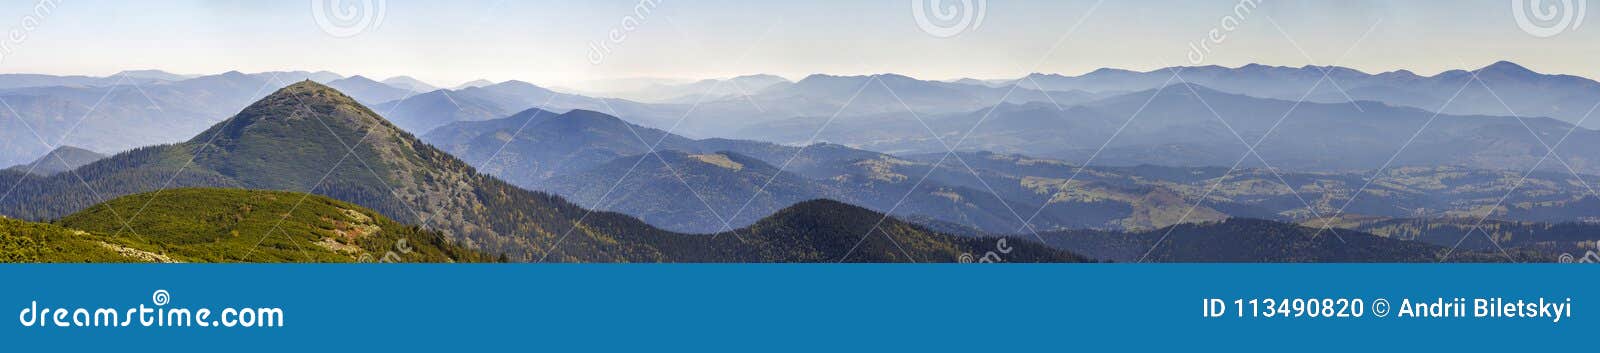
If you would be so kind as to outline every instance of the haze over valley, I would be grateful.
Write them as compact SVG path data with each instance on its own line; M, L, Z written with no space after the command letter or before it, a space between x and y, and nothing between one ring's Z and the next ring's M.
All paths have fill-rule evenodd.
M892 74L861 76L812 75L793 81L769 74L652 85L614 92L566 92L519 81L482 81L450 88L403 76L383 79L308 71L190 75L135 70L103 78L0 74L5 164L17 165L0 173L9 189L0 211L13 218L48 222L114 198L178 187L236 187L314 193L350 202L504 260L639 261L771 261L802 258L680 249L710 239L746 243L783 222L840 222L836 218L794 219L849 206L947 241L1005 236L1061 251L1068 258L1139 262L1140 234L1194 233L1221 236L1213 226L1284 227L1308 247L1356 238L1417 243L1404 253L1361 253L1337 259L1414 261L1436 256L1525 261L1593 243L1525 239L1515 251L1396 229L1435 229L1479 219L1518 224L1481 231L1509 241L1520 227L1583 227L1600 220L1599 171L1600 136L1586 118L1600 103L1600 84L1579 77L1538 73L1511 62L1499 64L1423 77L1404 71L1372 74L1336 67L1177 67L1146 72L1106 69L1079 76L1039 74L1012 80L933 81ZM880 256L879 260L924 261L900 244L863 241L829 257ZM1204 253L1158 253L1157 260L1192 261L1239 259ZM1328 261L1324 253L1262 259ZM632 250L621 254L603 243L624 239ZM869 235L884 227L882 221L855 229ZM768 247L819 246L759 240ZM1341 81L1349 97L1324 81ZM592 216L585 209L617 212Z
M1582 26L1585 8L1564 2L1422 1L1391 2L1245 1L916 1L858 2L465 1L158 2L89 1L88 6L50 2L0 7L0 19L16 19L0 52L0 262L355 262L373 260L401 243L417 243L421 252L389 260L440 262L1398 262L1535 262L1582 258L1600 246L1600 68L1593 65L1596 28Z

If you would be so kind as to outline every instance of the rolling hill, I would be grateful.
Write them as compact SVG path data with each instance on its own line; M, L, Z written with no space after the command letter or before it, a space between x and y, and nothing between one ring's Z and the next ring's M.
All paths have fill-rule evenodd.
M1319 219L1302 221L1303 226L1320 227L1330 223L1335 227L1360 231L1395 239L1407 240L1447 247L1456 247L1464 250L1490 252L1502 248L1536 249L1551 254L1569 253L1579 254L1596 249L1596 241L1600 241L1600 224L1568 222L1558 223L1526 222L1495 220L1483 220L1465 217L1400 218L1362 216L1352 216L1335 220Z
M506 119L459 123L441 127L423 138L475 165L478 169L529 189L550 191L591 207L629 214L665 228L687 232L716 232L731 227L741 227L796 202L816 198L834 199L907 218L928 218L1001 233L1021 229L1021 221L1007 210L1008 204L1020 210L1031 205L996 198L979 186L951 186L938 179L917 183L921 165L878 153L823 143L803 148L750 141L719 139L696 140L628 123L618 118L596 112L577 110L560 115L532 109ZM1038 224L1064 227L1057 212L1038 217ZM969 173L965 170L940 169L939 175ZM656 150L662 157L647 154L655 141L662 141ZM716 167L711 158L738 168Z
M122 197L65 218L51 225L0 219L0 235L5 236L0 262L419 262L481 262L493 259L450 243L440 235L394 222L367 209L324 197L297 193L228 189L175 189ZM125 228L117 214L139 214Z
M457 122L467 122L503 118L516 112L539 109L555 112L565 112L573 110L605 111L616 110L629 117L647 122L652 126L666 126L679 117L687 110L688 105L646 104L624 100L592 97L559 92L522 81L507 81L489 85L464 87L456 90L437 90L409 98L374 104L373 108L380 111L402 128L419 135L424 135L436 128Z
M106 157L105 155L96 152L70 146L62 146L50 152L31 163L13 167L9 169L41 176L47 176L75 169Z
M399 222L434 230L466 247L520 261L650 262L813 261L835 257L852 261L950 260L953 253L978 251L981 241L942 235L888 218L877 231L900 242L890 254L889 238L869 236L854 252L835 243L859 241L873 227L859 224L827 224L832 214L843 212L861 220L884 219L881 214L837 203L823 202L798 205L731 236L688 235L664 231L627 216L604 212L592 212L552 195L527 191L480 173L462 161L417 140L344 94L315 82L304 81L279 90L187 142L132 150L79 168L82 180L60 176L42 177L0 172L0 180L20 185L0 205L0 213L26 219L55 219L89 208L109 198L181 187L224 187L309 192L360 205ZM1021 241L1018 247L1031 247L1040 260L1071 261L1078 257ZM845 233L814 233L823 230L837 230ZM825 238L829 244L808 243ZM791 223L808 220L813 224Z
M593 111L577 110L562 114L536 109L530 109L503 119L452 124L436 129L423 137L423 141L436 145L482 170L522 187L539 190L546 180L557 175L578 172L619 158L648 153L651 146L660 141L659 150L695 150L692 140L662 131L630 124L618 118Z
M126 256L115 248L85 232L73 230L50 224L28 222L0 217L0 263L39 263L43 262L64 263L76 263L89 262L100 263L147 262L160 259L155 257Z
M748 127L761 126L767 122L799 117L821 122L834 115L849 117L890 112L906 113L908 104L925 115L970 111L1000 103L1053 102L1061 104L1079 103L1099 96L1081 91L1044 91L921 80L901 75L881 74L866 76L813 75L794 83L774 76L758 75L651 88L652 92L619 92L623 96L656 100L648 103L625 99L605 98L560 92L521 81L516 81L444 91L452 100L432 100L425 104L407 102L389 116L407 130L425 135L433 129L454 122L479 120L477 111L503 112L495 118L534 108L558 113L574 110L596 111L618 116L628 122L696 138L724 137L751 138L759 135L749 134ZM373 106L381 112L398 102L390 102Z
M381 103L371 107L376 111L382 112L395 124L404 130L421 134L453 122L467 122L497 119L507 116L510 112L495 103L484 101L478 98L461 95L448 90L437 90L416 94L405 99Z
M877 151L888 151L898 154L940 153L961 140L960 150L1021 154L1082 162L1095 155L1094 165L1124 166L1147 165L1194 167L1215 166L1272 167L1305 172L1363 170L1389 165L1428 167L1453 166L1526 171L1546 156L1545 146L1564 141L1541 168L1565 172L1567 164L1580 173L1599 174L1600 133L1555 119L1527 116L1521 120L1507 116L1436 114L1430 111L1369 101L1355 103L1319 103L1254 97L1230 93L1194 84L1177 84L1155 89L1128 93L1059 108L1049 103L1008 104L963 113L922 115L920 120L904 113L842 118L822 130L819 139ZM805 141L811 138L821 120L791 119L746 132L779 142ZM1255 149L1263 159L1245 158L1246 146L1260 141Z
M1566 172L1542 171L1526 174L1516 171L1454 167L1395 167L1375 177L1371 171L1311 173L1243 167L1230 173L1222 167L1169 167L1146 165L1127 167L1080 167L1060 160L984 152L959 153L982 177L982 183L970 173L944 172L929 177L950 185L977 187L988 184L1005 199L1047 205L1041 214L1055 213L1095 225L1075 228L1142 229L1162 227L1194 206L1188 222L1216 220L1221 216L1266 219L1281 221L1307 220L1338 213L1396 218L1441 217L1489 217L1494 219L1556 223L1600 220L1600 208L1593 207L1598 200L1587 186L1600 182L1594 175L1581 180ZM913 163L931 164L943 154L908 156ZM945 169L966 171L960 162L946 162ZM1133 213L1106 212L1132 206ZM1095 213L1107 216L1096 223Z
M398 88L410 91L416 93L429 92L441 89L425 82L409 76L397 76L379 81L382 83Z
M1389 238L1342 229L1337 236L1327 232L1317 235L1318 229L1277 222L1247 219L1233 219L1228 221L1196 224L1188 224L1135 233L1084 231L1051 232L1042 235L1050 245L1101 260L1120 262L1318 262L1322 263L1415 262L1437 262L1443 260L1459 262L1553 262L1557 259L1552 253L1511 248L1506 255L1496 251L1474 251L1461 249L1451 252L1449 247Z
M729 184L703 184L713 180L734 180L725 168L695 168L700 164L683 158L668 170L655 158L636 158L650 150L644 141L663 141L659 149L693 155L729 153L757 159L742 166L783 166L786 173L775 179L789 195L771 193L762 196L785 201L823 196L929 224L956 225L988 233L1009 234L1023 230L1021 218L1033 218L1034 229L1077 229L1144 230L1185 222L1201 222L1240 217L1293 221L1344 211L1354 214L1406 217L1420 215L1480 215L1503 195L1507 201L1494 215L1504 219L1555 222L1600 219L1589 205L1593 199L1586 185L1600 184L1600 178L1579 179L1558 171L1539 171L1520 184L1521 172L1467 167L1393 167L1369 184L1370 171L1298 172L1245 166L1225 176L1227 168L1141 165L1083 168L1063 160L987 152L963 152L935 166L944 153L899 157L833 144L817 144L804 148L743 140L717 139L694 140L631 124L604 114L580 110L560 115L532 109L511 118L449 125L424 138L490 173L529 189L548 190L592 205L615 184L614 197L645 198L639 202L611 202L598 208L627 213L673 229L703 232L722 230L724 217L735 227L749 223L748 213L767 214L780 209L758 203L710 212L701 200L749 200L755 191ZM992 120L987 124L1014 126L1015 131L1054 131L1037 117L1020 121ZM1158 100L1198 105L1187 89L1162 93ZM1188 118L1194 123L1216 122L1208 115ZM1181 121L1166 129L1197 131ZM687 180L697 188L698 196L682 186ZM769 168L751 168L740 173L762 173ZM1316 109L1352 110L1347 106L1330 106ZM1266 158L1285 155L1263 149ZM636 164L643 173L629 175ZM1201 94L1223 94L1196 88ZM1251 121L1234 119L1244 127ZM647 190L674 190L652 194Z
M327 83L331 87L347 94L364 104L374 104L402 99L409 95L427 91L414 91L408 86L398 86L357 75Z
M760 160L730 152L693 154L670 149L657 155L645 154L619 158L595 167L576 172L560 174L543 187L589 208L614 211L635 216L648 223L669 230L693 233L711 233L749 225L781 209L800 202L839 195L807 179L778 169Z
M759 249L755 254L745 256L744 262L765 262L766 254L791 257L790 261L893 262L960 262L963 254L981 254L997 250L1000 238L966 238L936 233L919 226L897 220L867 209L833 201L821 200L801 203L783 210L749 227L720 238L741 238L741 246ZM1091 260L1066 251L1054 249L1019 238L1010 238L1005 262L1087 262Z

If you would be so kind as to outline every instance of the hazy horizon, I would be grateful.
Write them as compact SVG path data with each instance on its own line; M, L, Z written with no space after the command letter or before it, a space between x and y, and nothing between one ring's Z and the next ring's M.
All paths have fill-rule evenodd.
M652 82L681 82L685 83L706 80L718 80L745 76L766 75L776 76L792 81L797 81L813 75L820 75L840 77L886 75L900 75L927 81L952 81L962 79L974 79L986 81L1014 80L1033 74L1076 76L1084 75L1099 69L1126 70L1140 72L1151 72L1151 70L1141 70L1119 67L1102 67L1079 73L1037 72L1008 77L921 77L897 72L853 73L844 74L823 72L811 73L798 76L790 76L758 72L714 77L654 77L642 76L632 77L602 78L589 81L577 81L568 83L595 83L633 81ZM229 71L200 73L192 72L182 72L156 68L132 68L113 72L88 74L80 73L2 72L0 74L41 74L45 75L111 77L123 72L131 72L152 70L186 76L205 76L218 75L236 71L246 74L257 74L275 72L330 72L348 78L359 76L376 81L381 81L398 77L410 77L441 88L452 88L475 81L482 80L498 83L513 81L520 81L543 86L542 82L519 79L502 79L487 77L458 81L437 82L404 74L391 76L380 76L341 72L333 70L298 68L262 71L227 70ZM1338 66L1370 74L1377 74L1399 71L1409 71L1425 77L1456 70L1472 71L1486 67L1496 62L1490 62L1482 65L1443 69L1436 72L1422 72L1412 69L1401 68L1383 71L1368 71L1345 66ZM1276 65L1265 63L1249 63L1241 65L1176 65L1171 67L1184 67L1219 66L1231 69L1237 69L1247 65L1262 65L1276 67L1303 68L1305 66ZM1571 75L1599 81L1599 78L1562 72L1553 72L1507 60L1500 60L1514 63L1539 73L1551 75ZM551 85L546 88L571 88L563 85ZM1167 69L1167 67L1152 69L1158 71Z
M174 0L132 3L84 0L68 2L43 0L0 6L0 25L23 34L23 40L7 39L0 48L0 72L103 76L126 70L156 69L181 74L307 70L366 76L378 80L404 74L445 88L476 79L517 80L558 87L591 88L598 82L644 78L689 80L769 73L793 80L812 74L853 75L892 73L931 80L1016 78L1035 72L1075 76L1105 67L1142 71L1167 67L1215 65L1236 67L1251 63L1275 66L1341 66L1372 73L1405 69L1425 76L1454 69L1474 69L1505 59L1544 73L1600 78L1600 67L1583 60L1600 54L1595 26L1576 26L1544 39L1520 27L1510 6L1501 1L1349 1L1334 3L1302 1L1171 1L1133 2L1066 1L986 2L976 21L950 35L919 27L910 1L857 2L835 1L802 4L726 1L593 1L584 3L475 1L440 4L401 0L279 2ZM308 3L382 11L354 12L346 23L339 23L340 10L324 10L320 16ZM1202 43L1214 29L1227 39L1215 44ZM1197 43L1208 48L1200 63L1194 62ZM614 32L626 37L617 42L607 37ZM317 20L333 17L333 28Z
M286 0L13 0L0 10L0 72L73 76L0 75L0 184L0 262L471 262L484 261L634 263L939 262L1270 263L1576 262L1600 260L1600 118L1600 70L1597 26L1583 27L1588 0L1146 0L816 0L812 1L668 0ZM444 91L478 79L511 85ZM694 81L762 74L768 76L703 84Z

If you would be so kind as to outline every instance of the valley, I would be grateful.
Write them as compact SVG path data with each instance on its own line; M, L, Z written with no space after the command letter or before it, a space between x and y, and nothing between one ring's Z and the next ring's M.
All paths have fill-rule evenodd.
M1253 65L1236 68L1196 67L1146 72L1103 70L1076 77L1040 75L1017 81L926 81L899 75L809 76L795 82L769 74L651 86L620 92L562 92L519 81L484 81L447 89L405 76L381 80L308 71L183 75L140 72L102 78L0 75L0 99L25 109L5 111L7 162L18 166L0 171L0 215L28 221L29 234L117 233L164 227L159 223L127 223L114 205L120 199L188 188L222 188L304 193L348 202L465 250L429 259L600 262L700 262L951 261L982 246L984 239L1008 238L1028 247L1026 261L1141 261L1406 262L1445 258L1455 261L1541 261L1553 254L1591 249L1597 237L1585 231L1600 219L1599 170L1592 161L1600 138L1583 117L1556 113L1548 118L1476 105L1432 111L1420 91L1481 80L1485 95L1503 88L1592 90L1576 77L1541 74L1504 61L1481 69L1422 76L1333 70L1364 91L1412 93L1341 102L1313 89L1304 102L1280 94L1307 82L1293 68ZM112 253L142 260L247 261L149 250L149 246L112 245ZM357 248L317 238L302 243L348 254ZM1234 244L1270 244L1265 253L1223 252ZM339 261L329 257L276 257L280 261ZM87 109L97 97L107 108ZM1341 250L1351 237L1363 244ZM1132 256L1140 246L1158 251Z

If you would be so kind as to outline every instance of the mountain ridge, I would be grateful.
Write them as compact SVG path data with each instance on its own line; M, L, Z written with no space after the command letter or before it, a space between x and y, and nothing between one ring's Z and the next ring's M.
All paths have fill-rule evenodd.
M893 255L886 240L868 239L854 253L834 245L794 243L803 227L771 223L729 236L690 235L663 231L621 214L588 211L557 196L520 189L476 171L466 163L420 141L339 91L308 80L284 87L188 142L133 150L80 168L83 183L100 189L92 195L72 191L78 179L21 177L19 191L0 205L0 213L35 219L52 219L100 204L97 195L117 196L180 187L256 188L312 192L364 206L403 223L420 224L468 247L522 261L646 262L813 261L852 253L853 258L880 261L907 261L922 257L954 260L959 251L976 251L981 242L941 235L885 217L882 233L906 239L910 245L892 250L916 255L909 257ZM1038 249L1039 260L1070 261L1081 258L1036 244L1018 244ZM849 230L869 234L864 224L853 224ZM872 212L850 211L865 219ZM842 240L854 234L829 234ZM0 180L13 177L0 172Z
M47 176L72 170L82 166L107 157L103 154L85 149L69 146L60 146L30 163L11 167L10 170L20 171L40 176Z

